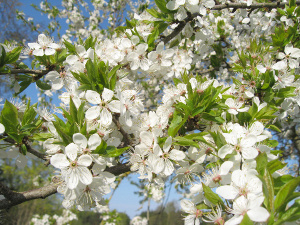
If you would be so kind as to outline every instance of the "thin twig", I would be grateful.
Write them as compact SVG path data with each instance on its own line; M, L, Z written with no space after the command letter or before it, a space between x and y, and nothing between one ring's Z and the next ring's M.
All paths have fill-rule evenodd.
M57 191L58 184L60 184L62 180L58 179L57 181L46 186L40 188L27 191L23 192L16 192L9 189L5 184L1 183L0 184L0 194L5 196L5 199L1 200L0 201L0 210L3 209L8 209L13 206L32 200L37 199L44 199L49 196L55 194ZM130 171L130 166L127 162L126 164L121 164L111 167L107 168L105 171L109 172L115 175L116 176Z
M277 8L285 7L283 6L290 4L287 2L283 2L279 3L275 2L276 3L259 3L253 4L249 6L247 4L243 3L230 3L218 5L216 5L212 8L209 10L219 10L231 8L234 9L255 9L266 8L270 9ZM193 13L186 18L182 21L180 21L178 25L171 34L170 34L163 39L164 44L168 43L171 40L181 32L184 28L187 23L192 21L192 20L198 16L202 16L198 13ZM300 5L300 1L296 1L296 5Z

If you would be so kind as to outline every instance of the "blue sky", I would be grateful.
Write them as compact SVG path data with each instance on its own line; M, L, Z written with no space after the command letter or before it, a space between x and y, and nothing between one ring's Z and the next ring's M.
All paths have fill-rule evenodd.
M111 200L109 205L111 209L115 209L120 212L124 212L129 215L132 219L134 216L138 215L143 211L147 210L147 204L145 203L143 208L137 212L137 210L140 206L139 201L142 199L133 193L139 191L135 186L130 184L130 182L126 177L121 183L119 187L115 192ZM36 11L30 4L34 4L39 6L40 2L39 0L30 0L32 1L24 0L19 0L22 4L19 10L23 11L26 15L34 18L34 21L38 21L39 23L46 24L48 23L48 19L46 15L41 15L41 13ZM27 88L24 93L31 98L31 102L34 103L38 101L37 90L34 83ZM178 202L179 196L176 192L174 188L171 189L169 196L168 201L177 200ZM158 205L160 205L151 200L151 209L155 209ZM129 175L133 181L138 181L138 175ZM67 26L67 24L63 22L62 24L62 32ZM54 101L55 104L59 105L59 101L56 96L56 98ZM58 7L61 1L49 1L54 2ZM166 192L166 197L168 194Z

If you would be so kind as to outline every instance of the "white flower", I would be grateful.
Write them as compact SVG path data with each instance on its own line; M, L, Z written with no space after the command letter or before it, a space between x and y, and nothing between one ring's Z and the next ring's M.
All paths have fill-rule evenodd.
M5 128L3 124L1 122L0 125L0 134L3 134L5 132Z
M65 154L60 153L56 154L51 157L50 162L53 166L62 170L62 173L65 178L68 188L72 189L76 188L80 180L83 184L90 185L93 179L93 178L90 170L86 167L90 166L93 160L92 160L91 156L87 155L81 155L81 156L77 158L77 155L79 150L77 145L73 143L70 144L65 147Z
M174 169L173 162L169 160L180 161L184 159L186 157L184 153L181 151L174 149L169 152L172 142L172 137L168 137L163 147L163 152L157 143L156 145L155 145L153 150L153 154L150 155L148 159L149 163L152 165L153 169L154 172L158 174L161 172L167 176L171 175L173 173Z
M242 102L236 101L232 98L228 98L225 102L226 105L229 106L230 109L228 111L230 114L237 115L239 111L240 112L244 112L248 111L249 107L245 107L241 109L241 107L242 107L244 103Z
M112 116L111 112L114 112L119 113L120 111L120 101L116 100L112 100L114 94L111 90L104 88L103 92L102 93L102 98L101 100L100 94L94 91L90 90L89 89L86 93L86 98L89 103L93 104L97 104L97 106L94 106L88 109L85 116L87 120L93 120L99 117L100 115L100 120L102 124L109 125L111 124L112 120Z
M34 55L36 56L51 55L55 54L55 49L58 49L60 46L52 41L52 39L47 37L43 34L40 34L38 37L38 43L28 43L29 47L32 49L34 49L33 54Z
M247 199L246 197L242 196L241 196L233 202L233 209L229 212L235 215L232 218L225 222L225 225L238 225L242 221L245 214L247 213L248 217L253 221L258 222L266 222L270 215L268 211L264 208L260 206L264 199L263 195L262 197Z
M136 48L136 50L128 54L127 59L127 60L131 62L130 65L130 66L132 70L136 70L139 68L140 68L145 71L149 70L150 62L146 57L146 50L148 49L148 45L144 43L143 44L139 44Z
M183 199L182 201L181 199L180 205L183 211L186 213L191 214L184 218L185 224L186 225L199 225L200 223L200 221L198 217L201 217L203 213L198 209L196 208L194 203L189 200L185 199Z
M231 185L227 185L221 186L216 189L216 193L220 195L222 197L226 199L235 199L236 197L243 196L249 197L258 196L263 193L262 192L262 183L258 177L256 177L257 171L252 169L253 170L235 170L232 174L231 180L232 179Z

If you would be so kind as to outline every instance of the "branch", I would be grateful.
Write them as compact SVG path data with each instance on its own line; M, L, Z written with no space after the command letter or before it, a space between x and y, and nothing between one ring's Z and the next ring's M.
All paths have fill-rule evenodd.
M130 137L126 131L125 132L121 125L118 119L120 117L116 115L117 116L113 117L113 121L116 125L118 129L121 133L123 135L124 143L124 147L127 146L131 145L130 144Z
M216 5L212 8L209 10L219 10L231 8L234 9L252 9L269 8L267 9L279 8L284 7L284 6L289 4L289 2L276 2L274 3L259 3L253 4L249 6L248 7L246 3L231 3ZM174 29L174 31L163 39L164 44L168 43L171 40L181 32L187 23L191 21L198 16L202 16L198 13L195 13L190 15L182 21L180 21L178 26ZM300 5L300 1L296 1L296 5Z
M1 200L0 201L0 210L3 209L8 209L13 206L32 200L37 199L44 199L51 195L56 194L57 190L58 185L62 182L58 178L55 182L48 185L47 186L32 190L24 192L16 192L9 189L5 184L1 183L0 184L0 194L5 196L5 199ZM105 171L109 172L115 175L116 176L130 171L130 166L127 162L126 164L120 164L106 169Z
M11 69L7 72L0 72L0 75L15 74L36 74L32 76L35 81L39 79L44 75L48 73L51 70L41 70L25 69Z
M31 146L28 142L28 141L25 136L25 138L22 141L23 145L24 143L26 147L28 152L45 161L48 161L47 155L44 153L42 153L38 151L31 147ZM16 145L18 144L12 139L8 137L1 135L0 136L0 140L3 140L11 144Z

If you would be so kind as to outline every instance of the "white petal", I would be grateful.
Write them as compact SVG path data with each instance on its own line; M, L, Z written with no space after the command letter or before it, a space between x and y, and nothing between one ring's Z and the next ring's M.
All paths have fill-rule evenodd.
M227 161L223 163L220 168L220 175L224 175L228 174L229 170L233 167L233 162L229 161Z
M172 137L168 137L163 147L163 151L166 152L168 152L171 146L172 142Z
M158 173L162 172L165 166L164 160L161 158L157 158L156 162L154 162L154 166L153 171L158 174Z
M45 50L45 55L54 55L56 51L54 49L48 48L46 49Z
M242 155L244 159L252 159L256 158L257 154L258 156L258 150L257 152L256 148L250 147L245 147L247 148L243 148L242 151Z
M111 101L108 105L108 108L113 112L120 113L120 110L121 104L119 100L115 100Z
M86 100L90 103L95 104L100 104L101 102L101 98L99 94L99 93L96 92L91 90L87 90L86 94L85 98L86 96Z
M105 87L102 93L102 99L106 102L107 102L111 100L114 94L114 92L113 91L106 88Z
M55 90L60 90L63 86L64 84L63 79L57 79L53 81L52 82L52 89Z
M179 161L184 159L186 157L185 153L179 150L174 149L170 152L169 157L170 159Z
M100 107L98 106L94 106L90 108L86 111L86 112L85 116L87 120L93 120L99 117L100 113Z
M66 167L69 166L70 162L67 159L66 155L64 154L58 153L60 154L57 154L53 155L50 159L50 163L55 167L61 169Z
M185 199L184 199L180 201L180 205L182 210L187 213L192 214L195 212L195 207L194 203L189 200Z
M256 207L258 208L250 209L247 213L248 215L251 220L257 222L264 222L268 220L266 219L268 219L270 215L268 211L265 208L261 207Z
M173 173L174 169L173 163L169 160L165 160L165 166L163 172L163 173L167 176L171 175Z
M38 56L43 56L44 54L44 50L42 49L37 49L33 51L33 55Z
M69 189L75 189L77 186L79 181L78 176L76 172L77 172L77 169L71 169L68 171L69 173L66 178L67 185Z
M98 134L94 133L96 134L91 135L88 141L88 145L90 150L94 150L100 145L102 140L101 139Z
M71 143L65 147L65 152L67 156L71 161L75 161L77 157L78 151L79 150L77 145L73 143Z
M53 81L60 77L59 73L56 71L50 71L45 77L45 81Z
M248 135L241 140L240 145L243 148L250 147L254 145L255 145L255 144L257 140L256 136L252 134L250 134Z
M272 69L279 70L283 70L287 68L287 63L283 60L281 61L280 61L276 63L272 66Z
M85 167L77 167L79 179L82 183L88 185L92 183L93 179L93 177L89 169Z
M81 149L85 149L87 146L87 140L85 136L80 133L77 133L73 135L73 142L78 145Z
M237 196L239 192L237 188L234 187L229 185L224 185L226 186L221 186L216 189L216 193L225 199L233 199Z
M77 164L78 162L78 165L87 167L91 165L92 161L93 161L91 156L89 155L81 155L78 159Z
M110 112L105 108L104 107L100 113L100 119L102 123L103 124L108 126L109 125L112 123L112 116Z
M225 145L219 149L218 154L219 157L223 159L227 154L231 154L233 152L234 148L232 146L227 144L228 145Z
M140 134L140 136L141 142L148 146L151 146L152 145L154 140L153 135L151 132L146 131L142 131Z
M241 215L237 215L239 216L235 216L231 218L227 221L226 221L224 225L236 225L240 224L243 219L243 216Z
M1 122L0 125L0 134L1 134L5 132L5 128L3 124Z

